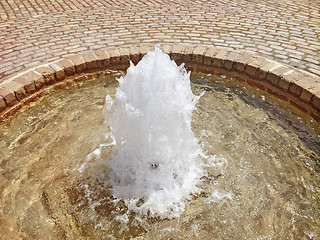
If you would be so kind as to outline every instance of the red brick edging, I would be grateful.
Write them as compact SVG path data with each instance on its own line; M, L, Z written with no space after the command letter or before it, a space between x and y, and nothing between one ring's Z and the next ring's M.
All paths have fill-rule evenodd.
M249 83L274 95L281 99L289 102L296 107L313 117L316 121L320 122L320 77L301 70L254 54L215 47L193 46L180 44L162 45L163 50L168 54L179 64L183 62L186 63L186 67L195 70L211 73L223 73ZM109 48L86 52L82 54L70 56L55 62L36 67L15 76L0 84L0 117L3 118L18 110L23 104L35 99L40 91L47 87L58 83L72 76L76 76L81 73L88 72L93 72L104 69L126 69L129 65L129 60L137 63L147 51L153 49L155 45L142 45L138 46L117 48Z

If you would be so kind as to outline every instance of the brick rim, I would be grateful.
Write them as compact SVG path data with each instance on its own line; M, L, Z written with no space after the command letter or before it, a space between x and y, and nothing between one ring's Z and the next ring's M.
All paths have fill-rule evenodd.
M162 46L163 51L179 64L183 63L192 70L203 72L220 74L222 73L239 80L244 81L290 103L290 104L308 114L318 122L320 122L320 77L294 67L251 53L239 51L221 47L196 45L178 44L166 44ZM30 99L35 99L42 93L45 88L52 86L57 85L71 77L75 77L81 74L96 72L103 69L114 69L125 70L129 65L129 60L136 64L148 51L154 49L154 44L142 44L137 46L105 48L92 51L87 51L80 54L73 55L47 64L43 64L27 70L12 77L4 82L0 83L0 120L3 119L19 110L24 103L30 102ZM78 78L78 82L87 78L82 76Z

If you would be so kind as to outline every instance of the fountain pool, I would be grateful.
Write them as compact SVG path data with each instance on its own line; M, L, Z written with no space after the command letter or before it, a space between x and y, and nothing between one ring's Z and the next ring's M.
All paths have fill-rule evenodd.
M179 216L166 218L162 216L144 217L135 211L129 211L130 205L113 195L111 183L107 181L110 170L110 164L115 148L110 127L105 121L102 111L104 107L106 93L114 98L118 84L114 79L126 74L120 71L94 80L78 83L44 97L24 108L13 117L1 124L0 138L1 164L0 233L1 239L66 239L245 239L274 239L278 238L307 239L315 239L320 237L320 183L319 172L320 154L319 125L307 117L304 119L281 107L283 103L264 93L244 84L239 84L224 76L196 73L191 74L191 87L194 94L198 96L204 93L197 103L196 108L193 112L191 125L194 136L198 139L202 150L200 161L203 170L196 185L197 191L183 199L185 206ZM151 165L146 171L153 171L158 165ZM136 201L137 206L143 205L144 201Z

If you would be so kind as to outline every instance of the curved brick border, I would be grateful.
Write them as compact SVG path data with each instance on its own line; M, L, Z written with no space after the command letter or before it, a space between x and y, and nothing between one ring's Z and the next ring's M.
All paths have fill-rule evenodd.
M320 77L306 72L254 54L215 47L195 46L176 44L170 45L162 45L163 50L168 54L179 64L184 62L187 68L203 72L212 73L223 73L250 84L268 92L283 100L287 101L304 112L313 117L316 121L320 122ZM117 48L109 48L86 52L82 54L70 56L64 59L37 67L17 75L0 84L0 114L2 119L20 109L22 105L35 99L41 92L41 90L51 85L58 86L61 81L72 76L77 76L79 81L88 76L79 74L83 73L94 72L104 69L120 69L125 70L129 65L129 60L133 61L135 64L146 54L149 49L153 49L155 45L141 45L139 46Z

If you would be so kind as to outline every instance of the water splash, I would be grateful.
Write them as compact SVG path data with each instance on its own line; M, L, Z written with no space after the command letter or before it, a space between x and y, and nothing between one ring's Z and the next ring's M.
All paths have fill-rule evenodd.
M167 54L163 53L160 47L156 46L155 50L150 52L135 66L131 63L126 75L118 79L119 85L114 101L108 94L104 110L105 119L110 126L116 142L116 150L110 163L110 177L113 195L124 200L129 209L139 214L153 217L168 218L178 217L185 208L186 200L199 190L197 186L203 173L200 161L201 149L191 129L192 113L199 98L192 93L190 83L190 75L183 66L177 66L175 62L171 60Z

